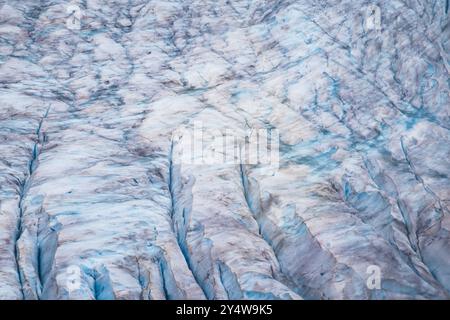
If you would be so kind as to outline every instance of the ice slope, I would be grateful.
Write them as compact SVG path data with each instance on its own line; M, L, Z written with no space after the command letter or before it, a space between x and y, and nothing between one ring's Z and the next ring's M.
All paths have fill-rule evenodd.
M23 1L1 1L0 7L0 299L448 299L450 295L450 34L448 4L446 0L408 1L372 1L205 0L153 1L149 0ZM184 162L182 137L199 122L208 130L229 130L242 139L254 128L275 129L279 131L280 162L277 170L244 162L203 164ZM380 268L381 288L368 286L370 266ZM380 28L366 23L372 9L380 12Z

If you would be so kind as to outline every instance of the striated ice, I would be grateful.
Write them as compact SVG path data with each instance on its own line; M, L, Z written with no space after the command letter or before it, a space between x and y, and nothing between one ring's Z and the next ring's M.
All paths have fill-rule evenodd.
M409 1L357 1L225 0L163 0L9 1L0 2L0 299L450 299L450 37L448 0ZM200 124L207 132L230 132L242 142L253 129L277 130L279 137L279 163L274 168L241 160L203 163L202 154L193 152L191 161L185 161L190 148L181 142ZM373 268L380 271L380 287L374 289L369 282ZM204 138L209 151L216 149L215 139Z

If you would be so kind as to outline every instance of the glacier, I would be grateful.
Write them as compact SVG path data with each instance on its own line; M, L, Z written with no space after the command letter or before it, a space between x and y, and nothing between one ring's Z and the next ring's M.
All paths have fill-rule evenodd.
M158 299L450 299L450 25L448 0L340 0L108 0L2 0L0 8L0 299L27 300L50 299ZM202 163L194 151L192 162L182 158L188 147L180 141L200 122L204 130L232 132L241 142L252 129L276 130L279 136L277 168L247 161ZM215 149L214 141L206 140L209 149ZM378 284L370 271L378 271Z

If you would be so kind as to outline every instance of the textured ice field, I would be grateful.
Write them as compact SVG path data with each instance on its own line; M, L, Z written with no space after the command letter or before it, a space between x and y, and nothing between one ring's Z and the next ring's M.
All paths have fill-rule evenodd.
M450 14L448 0L328 0L156 0L98 0L68 1L0 0L0 299L450 299ZM279 165L276 169L246 161L205 163L182 161L181 137L198 123L208 130L227 130L244 139L253 128L279 132Z

